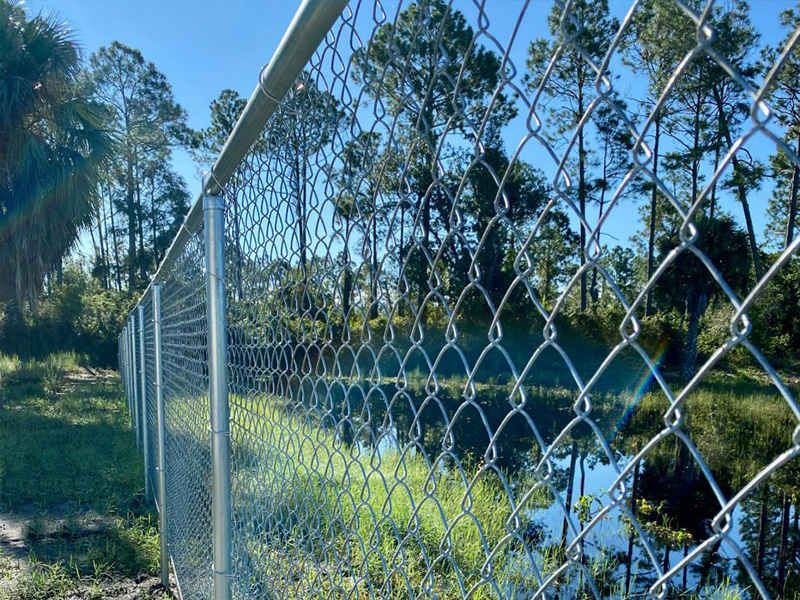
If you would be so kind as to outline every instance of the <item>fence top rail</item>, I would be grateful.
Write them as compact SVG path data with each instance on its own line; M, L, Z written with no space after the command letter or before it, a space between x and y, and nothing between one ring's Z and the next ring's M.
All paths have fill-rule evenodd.
M159 267L141 296L139 302L145 298L153 284L157 283L183 249L188 239L199 230L202 223L203 209L203 197L209 195L219 195L230 178L262 131L268 121L319 45L347 5L349 0L302 0L291 22L271 59L261 71L258 82L219 155L203 179L201 191L186 216L182 225L166 253Z

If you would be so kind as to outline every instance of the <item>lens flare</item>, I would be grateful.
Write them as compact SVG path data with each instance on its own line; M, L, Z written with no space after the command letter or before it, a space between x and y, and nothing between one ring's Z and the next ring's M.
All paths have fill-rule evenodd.
M655 354L652 359L653 365L653 370L646 366L640 380L635 387L630 402L615 426L612 436L613 439L629 422L635 409L638 405L641 399L647 391L654 377L655 371L659 366L668 348L668 340L664 338L658 347Z

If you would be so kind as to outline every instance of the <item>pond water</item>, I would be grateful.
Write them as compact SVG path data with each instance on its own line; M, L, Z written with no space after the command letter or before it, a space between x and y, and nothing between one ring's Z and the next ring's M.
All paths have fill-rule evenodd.
M667 435L648 451L623 481L629 494L622 505L606 510L612 502L608 492L635 455L665 428L664 415L669 405L662 392L646 384L604 389L592 395L592 410L576 423L575 391L552 383L525 386L525 403L509 401L512 386L491 381L478 382L472 390L462 378L440 379L435 387L423 377L413 376L400 384L370 383L359 379L305 376L232 381L234 389L246 390L248 410L264 414L264 406L277 407L288 419L327 433L313 444L333 446L324 453L374 465L375 457L395 457L419 462L439 476L455 472L468 481L478 472L507 482L509 487L497 495L498 508L509 511L508 489L517 501L548 472L547 484L522 513L524 535L504 569L517 571L509 597L527 598L536 591L530 555L550 556L536 565L543 579L565 560L564 550L585 527L582 558L558 579L562 595L576 597L595 595L581 569L591 571L600 597L634 596L643 593L657 580L657 567L668 572L713 535L712 522L722 507L689 447L674 434ZM780 588L800 594L798 510L799 461L795 459L743 500L733 513L726 542L706 544L703 552L672 577L670 594L711 596L713 591L747 597L756 592L750 578L730 543L741 549L772 595ZM767 387L721 383L705 385L684 404L681 432L696 447L724 497L731 498L759 471L789 446L795 421L784 401ZM259 474L251 474L253 493L259 493ZM641 531L632 528L629 513L634 510ZM576 531L564 525L567 511ZM448 479L463 494L467 486ZM269 459L263 457L247 459L254 465ZM418 503L424 494L421 488L413 492ZM341 461L336 468L348 470Z

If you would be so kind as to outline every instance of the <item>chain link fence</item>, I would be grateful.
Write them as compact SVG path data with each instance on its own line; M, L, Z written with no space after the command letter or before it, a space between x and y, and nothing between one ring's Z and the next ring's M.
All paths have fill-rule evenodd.
M638 0L624 13L604 2L365 2L304 4L283 43L309 45L319 12L336 12L311 59L293 69L277 54L249 103L263 102L260 123L246 109L228 143L247 135L246 153L232 165L227 145L205 185L224 198L224 233L219 240L194 210L120 339L121 370L137 436L147 450L148 485L157 490L156 456L165 456L167 542L183 599L200 598L795 598L800 594L800 412L791 338L776 350L767 333L800 279L794 226L800 159L794 148L800 129L799 31L787 16L783 42L776 22L767 48L754 58L756 36L747 4ZM757 229L771 193L787 231L770 251ZM219 356L208 337L215 322L227 333ZM208 304L219 277L225 286L219 315ZM158 448L157 402L163 402L165 444ZM162 356L154 355L153 321L161 319ZM158 360L164 365L161 391L153 384ZM161 314L154 314L153 293L161 294ZM224 275L210 268L219 251ZM280 94L270 86L288 77Z

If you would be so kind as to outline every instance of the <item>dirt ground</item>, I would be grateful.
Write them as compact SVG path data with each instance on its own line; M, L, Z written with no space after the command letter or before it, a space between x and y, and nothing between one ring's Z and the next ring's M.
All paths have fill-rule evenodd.
M56 506L45 514L41 513L33 506L23 507L14 514L0 513L0 599L29 598L29 593L20 584L32 570L30 556L33 545L41 549L49 543L58 540L68 543L82 538L104 535L112 525L107 518L92 513L76 514L64 506ZM74 583L58 597L67 600L88 599L97 600L109 598L124 600L149 600L174 597L164 593L159 578L143 575L135 579L108 576L84 584Z

